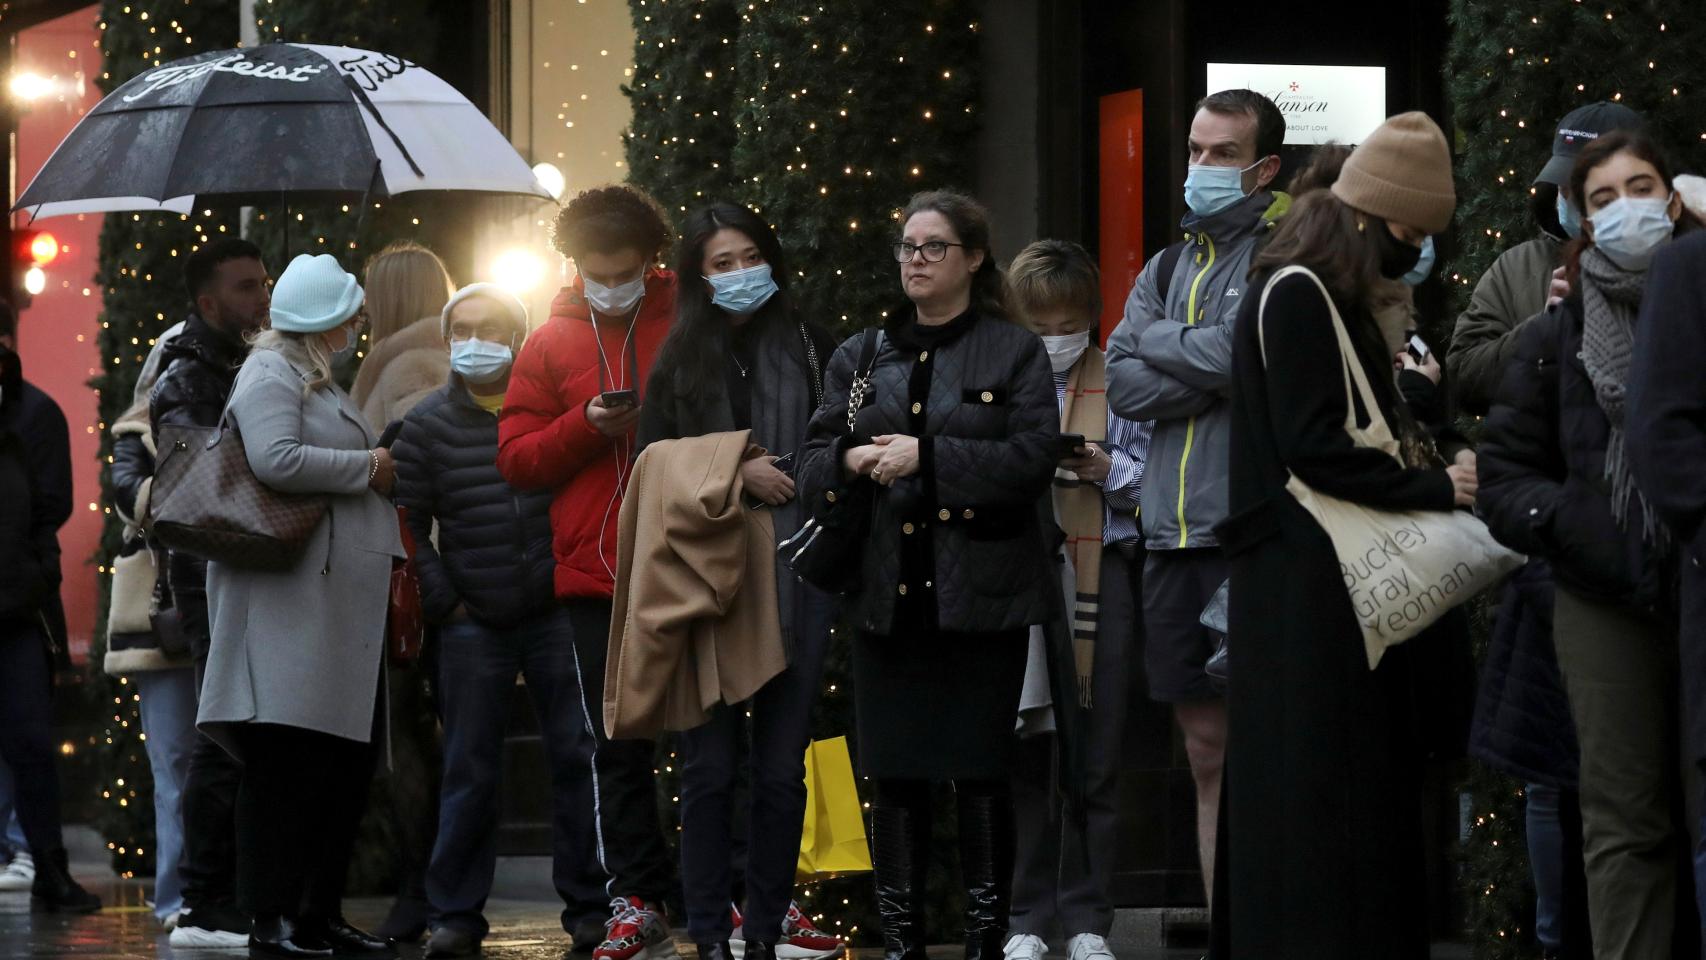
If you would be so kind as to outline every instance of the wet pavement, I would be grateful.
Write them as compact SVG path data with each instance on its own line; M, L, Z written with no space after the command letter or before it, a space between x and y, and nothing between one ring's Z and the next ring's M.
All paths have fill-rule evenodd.
M194 958L202 960L247 957L247 951L191 950L174 952L144 901L148 886L140 881L121 881L101 874L100 866L76 870L80 881L101 895L107 907L101 913L85 917L59 917L30 911L28 894L0 893L0 959L62 957L80 960L115 960L135 958ZM569 941L557 922L560 907L546 901L492 900L486 912L492 929L484 944L483 956L492 960L563 960L568 954ZM347 912L352 922L369 930L378 924L389 903L379 899L358 899L347 902ZM1198 960L1201 950L1120 951L1120 960ZM963 956L963 948L945 946L930 949L932 960L955 960ZM697 957L692 945L678 933L677 946L683 960ZM880 949L853 950L853 960L881 960ZM420 957L420 945L402 947L404 958Z
M0 960L53 957L99 960L178 957L205 960L246 957L247 951L192 950L174 952L144 900L149 888L143 881L114 879L103 863L73 864L79 880L102 897L106 907L101 913L84 917L61 917L30 911L28 894L0 893ZM492 960L565 960L570 942L558 926L558 906L547 900L493 899L486 911L492 930L484 944L483 956ZM1118 960L1197 960L1203 950L1130 947L1113 943ZM353 899L346 904L350 921L369 930L378 924L389 903L380 899ZM1435 960L1468 960L1467 948L1441 945L1434 949ZM964 955L961 947L944 945L930 948L931 960L958 960ZM683 960L696 958L692 944L677 933L678 951ZM881 960L880 949L857 949L850 960ZM421 946L402 947L403 958L421 957Z

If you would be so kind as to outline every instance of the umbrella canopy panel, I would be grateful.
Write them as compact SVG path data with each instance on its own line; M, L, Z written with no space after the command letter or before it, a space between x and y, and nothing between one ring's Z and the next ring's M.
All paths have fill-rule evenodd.
M142 73L105 98L69 135L19 201L20 210L72 202L144 200L145 207L190 196L234 200L275 198L281 194L354 193L396 194L416 190L483 190L550 197L508 141L467 99L435 75L401 58L347 47L271 43L259 48L205 53ZM104 209L132 209L136 206L107 205Z

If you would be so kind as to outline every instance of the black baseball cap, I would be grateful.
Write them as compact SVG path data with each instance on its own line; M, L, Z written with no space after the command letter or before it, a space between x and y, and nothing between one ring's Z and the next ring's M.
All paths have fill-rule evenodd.
M1622 129L1635 129L1644 125L1644 119L1639 113L1619 103L1602 101L1577 108L1568 114L1560 121L1554 137L1552 156L1535 179L1535 183L1546 183L1561 187L1566 185L1577 155L1584 146L1606 133Z

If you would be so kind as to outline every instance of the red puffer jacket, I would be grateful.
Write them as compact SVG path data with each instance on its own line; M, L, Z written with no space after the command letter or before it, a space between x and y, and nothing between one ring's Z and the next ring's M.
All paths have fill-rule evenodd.
M675 314L676 278L671 271L652 270L646 277L646 293L631 332L622 322L601 319L595 327L579 278L559 293L552 304L550 320L528 338L515 363L500 419L498 467L507 482L520 489L552 488L556 492L550 511L555 566L554 585L558 598L612 597L617 547L617 525L622 488L633 458L633 436L613 440L599 433L586 419L585 406L603 390L632 389L640 392L643 404L646 378Z

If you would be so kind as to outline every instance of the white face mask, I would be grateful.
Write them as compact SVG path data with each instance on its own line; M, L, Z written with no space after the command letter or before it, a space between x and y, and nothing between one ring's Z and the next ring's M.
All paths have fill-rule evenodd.
M629 282L613 287L609 287L583 276L585 296L590 305L601 314L609 316L622 316L632 310L642 297L645 291L643 271L640 276Z
M1676 226L1669 214L1670 197L1621 197L1602 208L1589 219L1593 227L1593 243L1615 264L1627 271L1636 272L1645 270L1658 248L1672 237Z
M1070 369L1089 347L1089 330L1075 333L1055 336L1046 335L1041 337L1049 356L1052 370L1057 374Z

